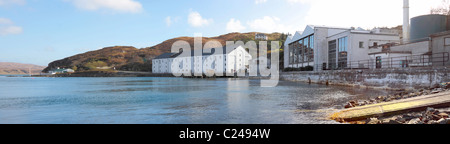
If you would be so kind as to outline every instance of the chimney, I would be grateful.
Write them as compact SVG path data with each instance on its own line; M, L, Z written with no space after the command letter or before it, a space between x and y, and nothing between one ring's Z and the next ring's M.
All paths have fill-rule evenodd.
M409 8L409 0L404 0L403 15L403 43L407 43L409 41L410 35L409 33L410 29L410 25Z

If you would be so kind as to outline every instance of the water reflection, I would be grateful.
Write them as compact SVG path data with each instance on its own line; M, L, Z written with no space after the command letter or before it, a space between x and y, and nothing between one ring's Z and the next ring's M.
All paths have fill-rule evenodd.
M171 78L34 78L18 78L0 77L0 123L147 123L158 124L162 123L177 124L186 124L243 123L334 123L324 118L327 114L337 108L341 108L346 101L354 99L365 99L387 94L386 91L350 88L346 87L329 87L321 85L311 85L300 83L281 81L278 87L268 88L260 87L260 81L244 79L193 79Z

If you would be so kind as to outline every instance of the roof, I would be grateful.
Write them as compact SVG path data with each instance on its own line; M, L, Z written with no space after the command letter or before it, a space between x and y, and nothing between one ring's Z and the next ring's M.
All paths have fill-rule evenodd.
M215 49L217 48L210 48L212 49L195 50L191 50L191 55L189 55L189 57L194 55L196 53L202 53L203 56L209 56L215 54L217 55L217 53L215 53ZM153 59L161 59L174 58L179 56L181 54L179 53L165 53L161 55L160 55ZM231 45L230 48L227 49L227 46L222 47L223 52L222 53L222 54L226 54L230 53L237 48L241 46L242 45ZM211 51L210 53L206 53L205 50L209 50Z
M255 35L257 36L266 36L266 35L262 33L258 33L258 34Z
M292 39L291 43L298 40L302 39L315 33L315 28L325 28L329 29L346 30L351 30L351 28L339 27L324 26L314 25L307 25L304 31L303 32L299 31L296 32Z
M289 36L288 36L285 42L285 44L286 46L290 44L292 42L293 36L291 35Z
M176 53L165 53L161 55L160 55L153 59L163 59L170 58Z
M450 31L443 31L445 32L441 32L430 35L430 37L437 37L441 36L450 35Z
M348 27L342 27L332 26L318 25L309 25L306 27L311 27L312 29L317 28L322 28L337 29L352 29Z

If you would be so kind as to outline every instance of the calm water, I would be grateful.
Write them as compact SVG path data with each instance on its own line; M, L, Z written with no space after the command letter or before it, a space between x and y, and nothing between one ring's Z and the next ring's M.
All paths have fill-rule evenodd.
M333 121L326 119L327 115L339 108L347 101L352 99L373 97L387 93L383 91L338 87L329 87L321 85L311 85L300 83L281 81L278 87L270 88L261 88L259 80L233 79L212 79L208 80L175 78L40 78L8 77L0 76L0 123L117 123L184 124L257 124L326 123L334 123Z

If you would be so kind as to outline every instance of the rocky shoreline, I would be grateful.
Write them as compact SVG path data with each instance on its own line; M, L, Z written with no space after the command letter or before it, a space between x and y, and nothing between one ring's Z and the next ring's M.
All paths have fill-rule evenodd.
M450 113L450 109L441 109L427 108L427 110L422 112L413 112L406 114L400 115L384 118L368 118L366 121L356 122L356 124L450 124L450 120L449 115Z
M449 119L450 111L450 106L446 109L437 109L429 107L425 111L415 112L408 112L401 114L393 116L387 117L375 117L369 118L364 121L348 122L354 124L450 124L450 117ZM438 93L450 91L450 82L448 83L444 83L437 85L432 88L426 89L421 89L414 91L404 91L391 95L383 96L379 96L373 99L365 100L353 100L348 102L344 107L345 109L357 107L374 104L389 102L397 100L405 99L433 94L438 94Z
M348 102L347 103L344 107L345 109L362 106L367 105L380 103L389 102L396 100L406 99L415 97L428 95L433 94L442 93L440 92L450 91L450 82L448 83L443 83L439 85L434 86L433 88L425 89L421 89L414 91L404 91L396 93L396 94L384 96L379 96L373 99L365 100L352 100Z

